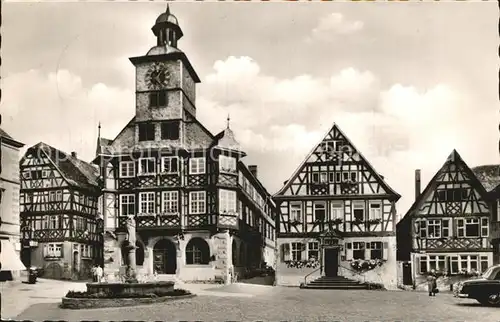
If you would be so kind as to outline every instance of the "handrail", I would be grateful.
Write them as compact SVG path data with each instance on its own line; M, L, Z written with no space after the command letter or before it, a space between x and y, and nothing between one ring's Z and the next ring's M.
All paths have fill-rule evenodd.
M363 273L353 270L342 265L340 265L338 266L349 271L353 272L354 274L359 275L363 277L363 283L366 283L366 277Z
M307 278L314 273L321 269L321 267L318 268L307 274L304 278L304 285L307 284Z

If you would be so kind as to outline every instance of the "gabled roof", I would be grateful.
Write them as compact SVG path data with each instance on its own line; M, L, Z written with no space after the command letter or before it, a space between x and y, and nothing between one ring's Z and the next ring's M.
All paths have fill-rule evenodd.
M15 147L20 148L24 146L24 144L18 141L13 138L6 132L2 129L0 127L0 140L2 140L8 144Z
M486 165L478 166L471 168L472 171L481 183L485 189L489 192L495 189L500 183L500 165Z
M478 179L474 173L465 162L457 151L454 149L448 157L444 164L441 167L435 174L429 182L426 187L419 196L414 202L411 206L407 212L399 222L403 222L406 218L411 216L411 215L420 204L423 199L426 198L429 192L436 187L436 182L439 175L447 168L450 163L461 163L465 172L470 176L471 180L475 185L481 195L485 196L487 195L487 191Z
M39 151L43 152L68 183L70 185L82 188L93 189L99 189L99 172L94 166L71 155L57 149L45 143L41 142L27 149L26 155L32 152Z
M299 174L303 169L305 165L314 152L323 141L327 138L330 133L334 131L338 131L352 147L363 161L365 162L367 168L372 171L373 175L384 189L391 194L395 196L397 201L401 196L395 191L386 183L384 179L374 168L370 163L355 146L343 132L342 132L335 122L332 127L322 138L317 144L315 144L311 150L299 166L278 192L273 196L283 195L293 182L294 180Z

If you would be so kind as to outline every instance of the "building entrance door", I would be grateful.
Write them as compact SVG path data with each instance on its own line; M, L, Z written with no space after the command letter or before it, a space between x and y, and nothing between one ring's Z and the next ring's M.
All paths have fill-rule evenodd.
M166 239L162 239L155 244L153 251L153 263L154 269L157 274L175 274L177 267L177 262L176 247L173 242Z
M334 277L338 276L338 272L339 260L338 256L340 251L336 248L325 248L324 251L324 266L325 275L328 277Z

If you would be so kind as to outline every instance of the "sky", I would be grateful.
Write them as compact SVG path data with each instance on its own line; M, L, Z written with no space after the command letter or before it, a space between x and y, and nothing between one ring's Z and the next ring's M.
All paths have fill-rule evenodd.
M414 170L422 169L422 189L455 148L469 166L499 163L498 139L498 9L495 2L353 3L211 3L193 2L188 3L171 3L171 12L176 15L184 34L178 45L187 55L202 81L197 87L197 117L214 135L224 128L228 113L237 139L247 153L245 164L258 164L258 177L270 193L275 193L289 177L335 122L393 189L403 196L397 204L398 215L404 215L414 200ZM2 7L2 128L28 147L42 141L67 152L76 151L81 159L90 161L95 153L98 122L102 123L101 136L113 139L135 114L135 69L127 58L144 55L156 43L151 29L157 16L166 10L165 3L124 2L120 3L4 3Z

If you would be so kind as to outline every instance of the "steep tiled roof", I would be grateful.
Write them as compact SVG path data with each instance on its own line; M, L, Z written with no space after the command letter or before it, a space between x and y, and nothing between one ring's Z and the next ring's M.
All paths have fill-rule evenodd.
M471 168L471 169L483 186L487 191L491 191L500 184L500 165L484 165Z
M3 130L0 128L0 137L2 137L12 139L12 137Z
M242 150L240 144L236 141L235 136L232 130L228 127L215 136L214 145L223 149L238 151L243 154L245 154Z
M70 185L91 189L96 189L99 185L99 172L94 166L71 155L57 149L45 143L41 142L30 148L27 152L39 150L43 151L60 172L63 177L67 180Z
M109 147L113 141L113 140L103 138L99 138L98 140L97 151L96 151L98 155L101 154L110 154Z

